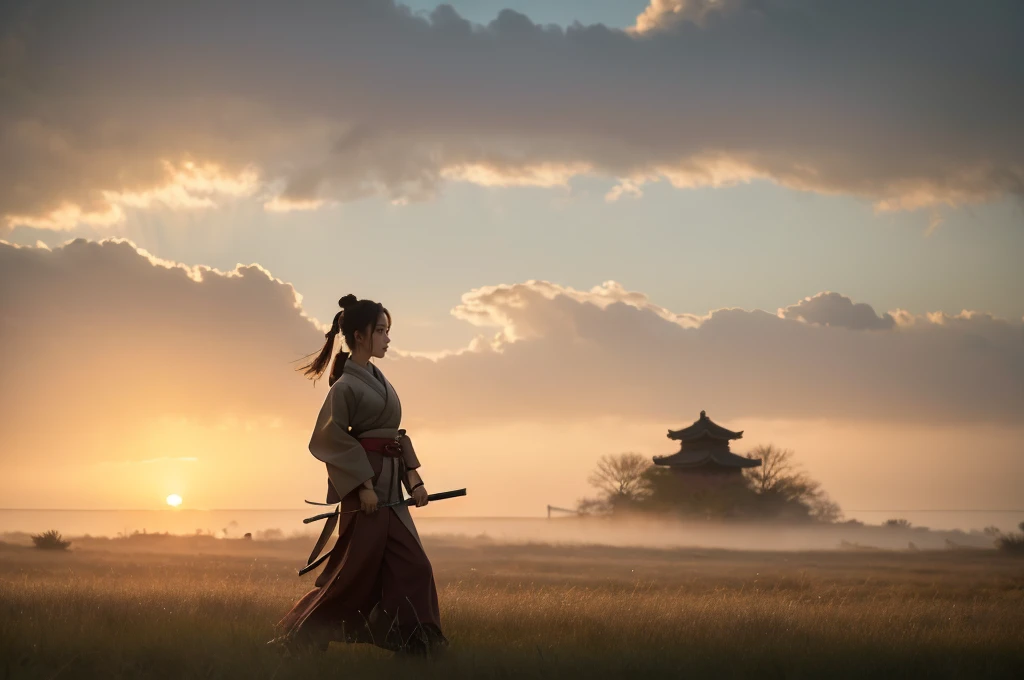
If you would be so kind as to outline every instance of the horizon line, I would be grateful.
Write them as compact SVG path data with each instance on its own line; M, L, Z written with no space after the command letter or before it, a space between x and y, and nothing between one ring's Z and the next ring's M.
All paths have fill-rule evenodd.
M183 512L187 511L200 512L295 512L300 509L288 508L284 509L276 508L189 508L185 509L177 508L0 508L0 512ZM421 518L424 519L527 519L546 518L544 514L538 515L480 516L444 516Z
M0 512L10 511L93 512L182 512L186 511L207 512L296 512L305 508L181 508L159 507L157 508L0 508ZM935 513L942 512L985 513L1024 513L1024 509L984 509L972 508L936 509L851 509L843 512ZM543 513L539 515L507 515L457 516L447 516L436 517L432 519L509 519L545 517Z

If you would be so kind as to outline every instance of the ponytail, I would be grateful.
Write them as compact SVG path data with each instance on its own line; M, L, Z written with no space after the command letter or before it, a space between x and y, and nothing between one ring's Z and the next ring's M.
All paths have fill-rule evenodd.
M339 351L335 357L329 377L328 385L331 386L343 375L344 366L349 356L349 353L344 351Z
M314 380L314 384L326 368L330 357L335 338L340 331L344 310L338 312L334 318L331 329L325 335L326 341L316 359L308 364L297 369L303 371L305 376L309 377ZM332 370L331 379L334 378L334 371ZM329 383L334 383L332 379Z

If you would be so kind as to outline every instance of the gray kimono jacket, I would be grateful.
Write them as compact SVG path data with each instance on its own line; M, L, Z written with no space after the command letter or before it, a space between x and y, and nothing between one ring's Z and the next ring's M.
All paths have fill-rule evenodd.
M400 435L401 403L393 387L376 366L369 364L366 369L350 359L345 362L342 376L331 386L320 412L309 445L309 450L316 458L326 463L329 481L328 502L333 502L330 486L340 500L374 475L366 452L358 441L360 437L394 438ZM381 503L403 500L401 477L406 469L414 469L420 466L409 436L401 436L402 459L384 457L382 471L373 487ZM416 539L420 541L408 507L401 505L378 512L394 511Z

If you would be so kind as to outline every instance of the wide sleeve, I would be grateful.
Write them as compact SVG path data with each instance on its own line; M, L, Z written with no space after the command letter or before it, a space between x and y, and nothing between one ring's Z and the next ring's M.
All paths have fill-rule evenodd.
M309 444L309 449L313 456L326 463L329 479L341 499L358 486L373 477L373 471L365 451L359 441L347 432L350 423L352 402L353 397L348 386L339 382L328 393Z
M415 452L411 439L407 435L403 435L401 442L402 457L407 469L411 470L420 467L420 463Z

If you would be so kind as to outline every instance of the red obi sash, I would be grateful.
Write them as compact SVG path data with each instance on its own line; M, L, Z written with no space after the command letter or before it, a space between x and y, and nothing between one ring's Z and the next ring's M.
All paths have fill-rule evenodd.
M394 438L381 438L369 437L358 440L366 451L373 451L381 454L387 457L400 457L402 453L401 443Z

